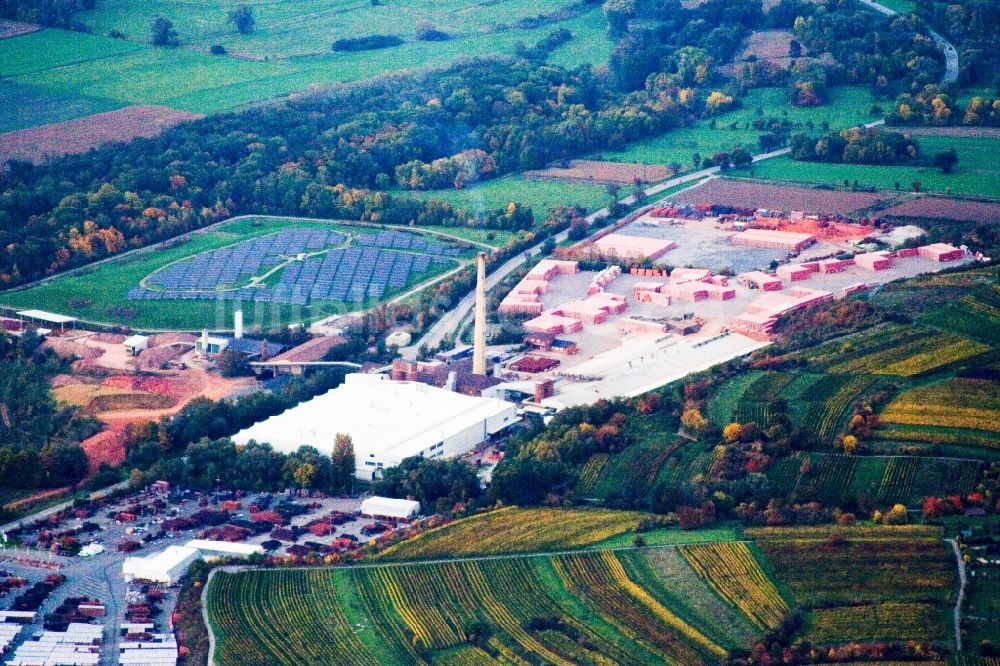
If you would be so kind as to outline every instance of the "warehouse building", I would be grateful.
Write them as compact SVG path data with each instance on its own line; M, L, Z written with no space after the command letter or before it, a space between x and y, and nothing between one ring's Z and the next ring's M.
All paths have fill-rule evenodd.
M376 496L364 499L360 507L360 514L367 517L402 519L412 519L420 513L421 507L419 501Z
M241 446L252 440L271 444L278 452L291 453L303 445L313 446L326 455L332 453L336 435L342 433L351 436L355 450L356 476L363 479L380 478L383 469L397 465L405 458L416 456L434 458L463 454L519 421L515 405L498 399L474 397L415 382L395 381L384 375L350 374L341 386L237 433L232 439Z
M143 557L129 557L123 562L122 571L125 581L140 580L169 585L176 584L186 573L191 564L200 558L200 554L197 549L173 545L158 553Z

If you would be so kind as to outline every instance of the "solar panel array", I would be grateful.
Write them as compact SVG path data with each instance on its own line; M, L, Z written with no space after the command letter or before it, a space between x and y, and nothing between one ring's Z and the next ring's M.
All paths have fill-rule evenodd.
M357 243L361 245L402 250L415 250L434 255L453 257L460 255L460 249L448 246L440 241L409 233L390 230L384 230L374 234L367 234L355 236Z
M405 288L412 275L425 273L435 266L447 265L461 251L436 240L405 232L388 231L354 236L360 247L340 248L290 263L281 271L278 283L273 286L228 288L283 262L289 257L341 243L346 239L340 233L305 229L287 229L278 233L243 242L230 247L203 253L161 269L148 277L147 282L157 289L135 288L128 292L129 300L158 300L181 299L256 301L303 305L314 299L361 303L368 299L379 299L388 291ZM398 250L425 252L421 255Z

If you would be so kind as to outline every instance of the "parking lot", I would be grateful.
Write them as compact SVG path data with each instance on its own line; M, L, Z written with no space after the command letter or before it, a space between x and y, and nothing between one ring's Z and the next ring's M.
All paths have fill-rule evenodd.
M65 581L53 590L37 610L36 620L21 631L18 643L43 629L44 620L67 599L81 597L104 603L106 613L93 621L104 626L104 646L101 651L101 665L118 663L119 626L132 618L125 617L128 605L147 585L123 580L122 564L127 557L149 555L196 538L216 539L225 534L243 543L264 544L268 554L276 556L331 553L351 549L401 525L357 517L362 498L339 498L320 495L302 496L291 492L272 494L207 493L160 488L70 509L10 532L10 538L19 540L23 547L0 549L0 579L23 578L28 584L0 596L0 610L9 610L18 595L55 572L65 577ZM165 593L151 619L157 632L171 632L170 617L176 605L179 587L155 586ZM102 551L86 557L71 554L84 545ZM68 544L61 555L53 553L52 543Z

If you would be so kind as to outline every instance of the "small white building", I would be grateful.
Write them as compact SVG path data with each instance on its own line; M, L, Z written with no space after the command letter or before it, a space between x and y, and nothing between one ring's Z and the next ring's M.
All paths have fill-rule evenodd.
M171 585L176 584L186 573L191 565L202 556L197 549L173 545L163 551L143 557L129 557L123 563L122 568L123 576L127 582L135 579Z
M420 513L421 506L419 502L412 500L397 499L378 496L373 496L364 500L361 505L360 511L363 516L380 518L411 519Z
M187 542L184 547L197 551L202 558L208 561L224 558L244 558L254 554L264 554L263 547L255 544L237 543L215 540L194 539Z
M132 356L136 356L148 348L148 336L138 335L132 335L124 340L122 343L127 352Z

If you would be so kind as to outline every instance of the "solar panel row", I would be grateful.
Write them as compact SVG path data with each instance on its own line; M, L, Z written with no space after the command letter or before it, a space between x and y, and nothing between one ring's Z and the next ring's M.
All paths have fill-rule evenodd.
M283 232L203 254L165 268L150 276L149 283L159 289L133 288L128 293L128 300L194 299L255 301L304 305L313 300L327 300L361 303L368 299L380 299L388 290L406 288L412 276L428 272L431 267L449 263L450 259L444 253L419 255L382 248L408 243L408 249L449 249L440 243L410 234L391 231L365 237L371 240L363 246L338 249L290 263L281 272L279 281L272 287L264 285L234 289L228 287L257 273L261 267L278 264L285 257L298 253L301 247L320 247L342 241L343 237L335 232L323 238L306 229L307 233L287 234Z

